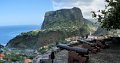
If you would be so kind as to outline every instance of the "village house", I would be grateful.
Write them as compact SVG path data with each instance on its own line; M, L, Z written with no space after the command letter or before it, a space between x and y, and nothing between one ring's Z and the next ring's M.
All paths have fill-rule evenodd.
M0 60L3 60L5 57L6 56L2 53L0 53Z

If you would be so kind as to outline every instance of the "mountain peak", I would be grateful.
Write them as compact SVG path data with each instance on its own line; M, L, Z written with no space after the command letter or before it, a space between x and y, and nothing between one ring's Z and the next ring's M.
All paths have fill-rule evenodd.
M45 18L43 22L42 29L52 28L55 26L53 25L58 26L61 24L57 25L54 25L59 22L60 24L60 22L63 23L64 21L64 23L68 22L66 23L71 22L73 22L78 21L80 25L81 24L83 23L81 21L83 20L83 16L81 11L80 8L74 7L70 9L62 9L54 11L50 11L46 13L45 14ZM51 26L51 24L52 24L52 25Z
M76 9L80 10L81 9L77 7L73 7L72 9Z

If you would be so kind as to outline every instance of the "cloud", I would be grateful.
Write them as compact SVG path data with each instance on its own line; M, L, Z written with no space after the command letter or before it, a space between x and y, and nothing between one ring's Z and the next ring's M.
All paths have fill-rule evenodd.
M105 4L104 0L52 0L53 4L54 11L55 10L56 10L64 8L70 8L77 7L81 9L84 17L87 18L91 18L91 11L97 11L101 9L104 9Z
M85 3L89 2L92 2L94 0L53 0L53 2L60 3L72 3L83 2L87 2Z

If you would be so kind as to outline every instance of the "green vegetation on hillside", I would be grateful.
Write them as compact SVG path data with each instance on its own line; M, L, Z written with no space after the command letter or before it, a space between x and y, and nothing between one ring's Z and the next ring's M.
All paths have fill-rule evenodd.
M91 32L95 31L95 27L92 22L91 22L84 18L83 17L81 10L78 8L75 7L71 9L59 9L61 10L47 12L45 15L45 17L44 21L42 25L42 30L36 30L28 32L22 33L11 40L9 42L7 45L8 47L19 48L28 48L37 49L35 48L39 49L40 47L47 46L49 44L54 43L61 42L65 40L65 38L76 36L83 36L90 33Z

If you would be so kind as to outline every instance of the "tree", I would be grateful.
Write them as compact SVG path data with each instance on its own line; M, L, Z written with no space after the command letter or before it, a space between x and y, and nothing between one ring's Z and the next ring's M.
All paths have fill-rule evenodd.
M120 11L119 13L120 9L120 0L106 0L107 4L105 5L105 9L103 10L99 10L97 15L96 12L92 11L93 15L93 17L97 18L98 20L98 22L100 22L102 27L108 29L106 30L115 29L120 29Z

